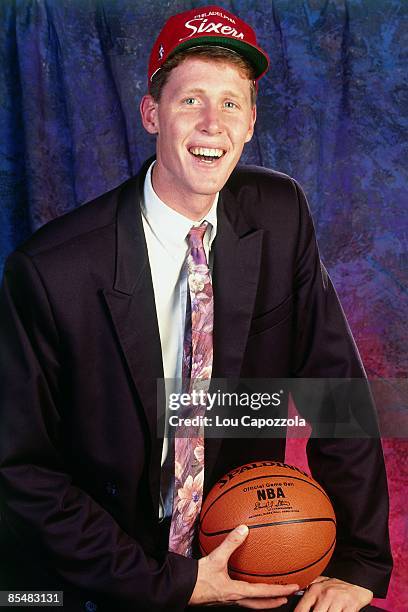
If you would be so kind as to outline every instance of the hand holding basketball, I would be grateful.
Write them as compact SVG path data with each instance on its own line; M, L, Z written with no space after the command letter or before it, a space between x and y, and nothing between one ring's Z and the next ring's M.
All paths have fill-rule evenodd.
M373 598L373 592L357 585L351 584L335 578L327 578L321 575L312 583L305 593L293 612L309 612L312 610L318 609L323 612L328 610L335 609L340 611L357 612L369 605Z
M231 555L244 541L248 534L248 528L241 525L229 533L220 545L213 550L210 554L199 560L197 581L189 605L202 605L212 603L226 604L233 603L253 609L275 608L285 604L287 600L286 596L291 595L299 589L298 585L271 585L260 583L254 584L239 580L234 580L229 577L228 570L228 562Z

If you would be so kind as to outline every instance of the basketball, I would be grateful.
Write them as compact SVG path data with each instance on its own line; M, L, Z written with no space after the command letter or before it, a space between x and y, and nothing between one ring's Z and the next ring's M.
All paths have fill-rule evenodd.
M322 487L308 475L297 467L271 461L248 463L231 471L218 481L204 501L200 515L199 538L201 553L207 555L222 542L230 531L242 523L249 527L249 533L245 541L231 556L229 562L229 573L232 578L253 582L263 582L271 584L298 584L303 589L318 576L322 574L332 555L336 540L336 520L332 504Z

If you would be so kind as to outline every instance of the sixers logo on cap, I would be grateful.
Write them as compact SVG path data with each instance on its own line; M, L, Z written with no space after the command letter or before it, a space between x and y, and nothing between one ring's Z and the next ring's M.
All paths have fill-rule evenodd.
M258 80L268 69L269 59L266 53L258 46L254 30L245 22L222 8L215 6L208 6L195 9L172 16L166 22L153 47L149 63L148 76L149 82L167 59L177 51L203 45L212 45L225 47L235 51L251 63L255 71L255 76Z
M239 32L234 28L221 22L215 23L204 17L198 17L185 22L185 28L191 30L188 36L179 39L180 42L198 33L202 33L218 35L231 36L241 39L244 39L244 32Z

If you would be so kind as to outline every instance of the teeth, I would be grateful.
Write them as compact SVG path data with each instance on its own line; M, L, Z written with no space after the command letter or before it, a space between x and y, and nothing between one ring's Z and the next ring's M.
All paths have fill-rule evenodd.
M220 158L223 154L223 150L222 149L212 148L196 147L192 147L188 150L194 155L197 155Z

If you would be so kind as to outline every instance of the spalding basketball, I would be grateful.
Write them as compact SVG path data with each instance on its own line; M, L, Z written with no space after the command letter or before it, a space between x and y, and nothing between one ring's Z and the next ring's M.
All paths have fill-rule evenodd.
M336 520L332 504L322 487L308 475L297 467L271 461L264 461L247 464L233 470L216 483L204 501L200 518L199 541L202 554L206 555L219 545L230 531L242 523L249 527L248 539L230 556L229 571L231 577L251 582L263 582L273 584L299 584L300 588L304 588L324 571L332 555L336 540Z

